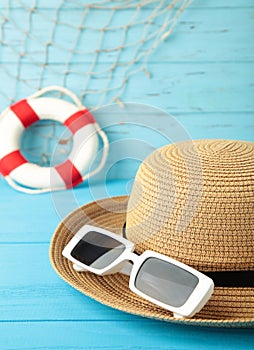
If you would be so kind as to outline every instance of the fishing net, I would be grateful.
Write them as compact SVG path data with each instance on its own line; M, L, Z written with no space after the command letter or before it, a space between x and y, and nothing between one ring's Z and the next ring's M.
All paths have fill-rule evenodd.
M39 0L7 0L0 3L0 58L1 62L0 73L2 82L8 82L0 86L1 105L15 101L21 97L28 95L45 86L54 84L66 87L80 95L84 103L88 101L90 105L96 106L120 99L131 76L141 71L149 77L151 73L147 70L147 61L149 57L159 45L163 41L170 35L178 17L188 4L190 0L173 0L169 1L147 0L136 1L130 0L121 1L109 0L94 1L80 0L55 0L50 2Z
M91 107L98 107L111 102L123 103L126 86L133 75L141 72L149 78L154 72L150 72L147 66L148 59L158 46L170 36L179 16L189 4L191 0L142 0L138 1L130 0L119 1L115 0L90 1L86 0L6 0L0 2L0 103L1 109L25 97L46 86L53 85L58 85L69 89L78 95L83 103ZM37 152L38 146L31 148L32 142L23 141L23 147L25 154L30 160L45 166L49 165L52 148L48 147L48 142L54 143L59 137L58 127L51 123L42 123L31 128L30 135L42 138L43 152ZM69 143L64 144L60 142L59 155L67 154L70 147Z

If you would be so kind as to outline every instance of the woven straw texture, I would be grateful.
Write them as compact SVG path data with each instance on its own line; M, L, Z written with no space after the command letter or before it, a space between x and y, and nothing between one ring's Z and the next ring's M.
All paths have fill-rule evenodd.
M109 306L134 314L172 322L209 326L232 327L254 327L254 288L228 288L216 287L212 297L204 308L192 318L180 320L173 318L172 313L156 306L132 293L128 286L128 276L117 274L102 277L89 273L79 273L74 270L71 263L60 254L65 246L82 225L89 224L102 227L117 233L121 234L123 225L127 222L126 232L127 238L136 243L136 252L140 253L148 249L168 255L202 271L215 270L254 270L254 217L253 213L254 203L254 144L249 142L218 140L203 140L168 145L154 152L142 163L137 174L131 196L109 198L88 204L70 214L58 227L51 241L50 252L51 263L59 275L68 283L83 293Z

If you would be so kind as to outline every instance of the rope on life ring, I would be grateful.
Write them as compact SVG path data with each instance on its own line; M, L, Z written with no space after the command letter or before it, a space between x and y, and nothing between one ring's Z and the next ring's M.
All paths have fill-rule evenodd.
M50 86L39 91L25 99L21 100L7 108L0 116L0 173L3 175L10 186L19 191L31 194L36 194L62 190L73 187L98 173L104 167L108 154L109 144L107 136L102 130L90 112L82 104L78 97L66 88L55 86ZM19 147L19 143L20 137L24 130L38 121L48 119L62 123L69 129L73 136L73 147L69 156L64 162L53 167L43 167L28 161L21 153ZM103 143L103 150L101 160L96 169L89 173L86 172L96 154L98 147L98 134L101 138ZM61 99L41 96L51 91L58 91L70 97L74 104Z

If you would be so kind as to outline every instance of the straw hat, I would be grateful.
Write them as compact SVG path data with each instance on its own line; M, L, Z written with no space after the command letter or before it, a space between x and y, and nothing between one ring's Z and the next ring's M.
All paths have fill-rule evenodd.
M217 140L200 140L183 142L165 146L152 153L141 165L136 176L132 192L130 196L108 198L85 205L72 213L58 226L51 241L50 252L51 262L57 273L74 288L106 305L134 314L172 322L210 326L233 327L254 327L254 287L216 287L212 297L204 308L192 318L180 320L173 318L172 313L148 302L130 291L128 285L128 276L119 273L101 277L88 272L79 273L74 270L71 262L62 256L62 250L79 228L85 224L96 225L120 234L126 221L126 237L136 244L136 252L141 253L148 249L167 255L191 266L200 271L243 270L254 270L254 143L239 141Z

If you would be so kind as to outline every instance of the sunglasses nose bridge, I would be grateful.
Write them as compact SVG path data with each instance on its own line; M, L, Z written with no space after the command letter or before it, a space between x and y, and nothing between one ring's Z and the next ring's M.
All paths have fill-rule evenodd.
M128 254L126 258L131 262L132 262L134 265L136 261L137 262L139 257L138 255L132 252L128 252Z

